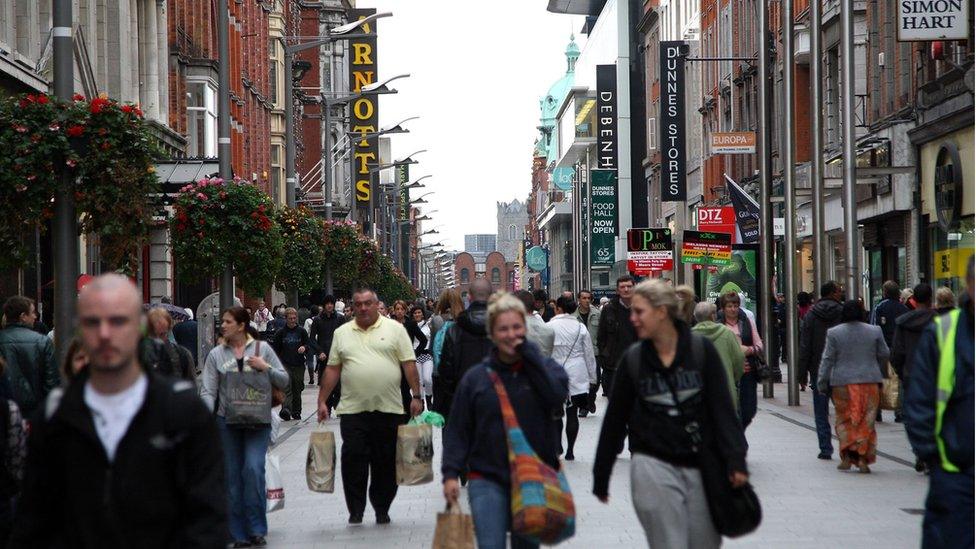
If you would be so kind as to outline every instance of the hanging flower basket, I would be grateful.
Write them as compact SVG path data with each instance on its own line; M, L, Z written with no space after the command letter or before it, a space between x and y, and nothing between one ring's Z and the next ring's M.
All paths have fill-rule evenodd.
M138 247L146 241L151 224L152 195L157 190L153 164L159 153L142 113L136 106L121 104L103 97L88 100L77 94L70 103L46 95L29 94L0 101L0 180L0 245L4 251L0 259L0 268L7 270L19 268L26 263L30 249L26 244L36 229L42 229L53 215L55 198L72 191L76 199L81 231L93 235L100 243L101 257L112 268L131 272ZM70 170L70 187L63 186L60 175L63 166Z
M322 238L322 246L326 254L325 264L331 267L334 285L339 288L352 290L353 285L359 285L368 284L376 272L376 257L378 253L372 242L360 233L356 224L349 221L335 221L325 220Z
M174 202L174 213L170 223L173 252L177 262L179 276L192 280L219 277L226 267L233 267L238 283L247 293L260 295L270 288L281 269L284 241L271 198L256 186L241 180L226 182L220 179L203 179L196 183L183 186Z
M276 286L281 290L288 293L295 292L304 295L322 286L324 282L324 274L323 267L326 262L326 247L322 245L325 221L317 217L304 206L296 208L283 207L277 211L277 221L282 230L284 239L283 258L282 264L276 280Z

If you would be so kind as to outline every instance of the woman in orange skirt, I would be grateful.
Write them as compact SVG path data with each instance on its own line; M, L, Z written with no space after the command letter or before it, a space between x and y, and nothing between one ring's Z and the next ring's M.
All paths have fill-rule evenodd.
M880 400L880 385L885 375L889 351L880 328L866 323L863 306L859 301L851 300L844 303L840 324L828 330L818 378L818 391L832 396L836 412L835 427L840 443L841 462L837 469L848 470L855 464L862 473L870 473L869 464L875 463L877 438L875 420Z

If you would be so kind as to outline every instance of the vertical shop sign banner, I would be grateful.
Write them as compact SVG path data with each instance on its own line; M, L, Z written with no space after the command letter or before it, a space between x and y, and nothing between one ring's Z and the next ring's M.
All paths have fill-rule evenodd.
M617 169L617 148L618 144L617 133L617 104L616 81L616 65L597 65L596 69L597 99L597 169Z
M617 233L617 170L591 170L590 175L590 252L591 266L613 266L615 259L615 237Z
M685 117L685 81L684 60L688 50L687 44L682 41L661 41L660 46L660 129L662 158L661 163L661 201L666 202L686 201L686 140Z
M409 189L406 188L409 183L409 165L397 165L395 174L397 185L400 191L399 202L399 221L408 223L410 206Z
M729 197L735 210L735 217L740 236L739 243L748 244L758 243L760 228L760 211L758 203L743 189L729 177L725 175Z
M350 92L359 93L363 86L376 82L377 72L376 21L372 21L359 29L356 34L370 34L372 37L349 40L349 72ZM368 164L377 164L379 156L379 147L378 136L368 139L356 139L353 150L355 173L355 185L354 192L357 205L361 207L368 207L372 191ZM351 105L351 132L363 135L378 132L378 95L368 94L354 101ZM350 21L356 21L376 13L376 9L352 9L348 11Z

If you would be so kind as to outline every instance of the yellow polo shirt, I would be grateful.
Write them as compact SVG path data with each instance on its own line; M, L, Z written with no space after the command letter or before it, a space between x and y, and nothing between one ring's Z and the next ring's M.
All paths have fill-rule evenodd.
M415 355L405 327L396 321L380 316L375 324L364 330L354 320L345 323L335 331L327 365L332 366L341 364L341 399L336 411L336 415L351 414L374 411L395 414L404 413L401 391L401 363L415 360Z

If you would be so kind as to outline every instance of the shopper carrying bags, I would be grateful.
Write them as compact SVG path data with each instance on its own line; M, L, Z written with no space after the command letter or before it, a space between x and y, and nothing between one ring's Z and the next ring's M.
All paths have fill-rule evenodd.
M285 390L290 378L269 344L262 344L250 323L250 314L242 307L232 307L222 312L221 332L225 343L213 348L206 359L202 379L201 397L209 408L215 410L224 453L228 489L230 534L236 547L265 546L267 536L265 459L270 439L272 404L272 386Z
M459 382L444 437L444 454L442 465L445 497L449 504L457 504L460 493L459 475L468 470L468 491L478 544L481 549L504 549L510 530L512 548L538 548L540 540L552 543L565 536L567 523L554 521L547 526L553 530L563 527L555 536L534 537L525 522L513 521L513 512L524 508L531 499L525 491L520 491L522 479L514 474L516 458L529 465L535 479L526 479L537 487L560 477L556 473L560 466L552 423L553 413L563 406L568 396L568 377L565 370L553 360L542 356L537 346L526 340L526 311L521 301L505 293L497 293L489 303L487 328L494 347L486 359L468 370ZM567 506L560 509L553 506L553 516L569 518ZM550 484L552 494L568 495L568 490ZM544 506L556 502L550 501L540 503Z

